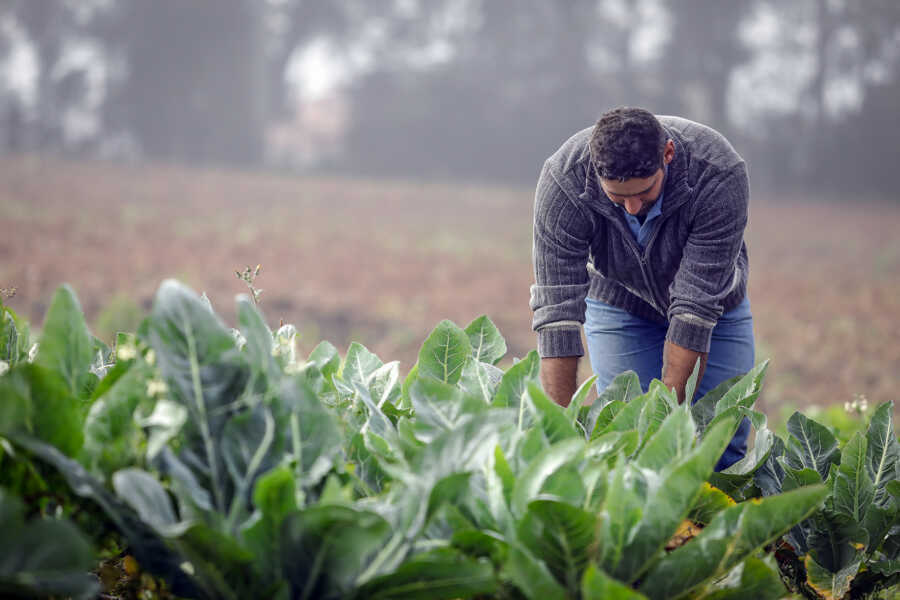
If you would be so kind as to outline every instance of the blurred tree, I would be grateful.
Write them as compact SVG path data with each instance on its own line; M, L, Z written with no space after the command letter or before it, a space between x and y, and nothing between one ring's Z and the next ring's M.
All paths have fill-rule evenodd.
M109 126L132 131L143 152L156 159L204 162L252 163L261 160L263 134L266 115L266 70L264 46L264 4L250 0L153 0L124 0L117 5L117 26L108 30L112 44L122 56L127 74L110 98Z

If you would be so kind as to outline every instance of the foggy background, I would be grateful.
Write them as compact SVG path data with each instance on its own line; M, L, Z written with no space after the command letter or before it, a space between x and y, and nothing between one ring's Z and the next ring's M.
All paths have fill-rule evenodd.
M898 62L900 58L900 4L894 0L735 0L489 0L3 0L0 4L0 148L6 152L36 152L118 160L277 167L307 172L496 180L532 183L541 163L569 133L592 124L605 109L625 104L699 120L724 132L749 162L755 186L816 192L889 193L900 132Z
M0 293L38 329L55 287L67 281L76 289L93 333L110 342L117 330L134 330L163 278L176 277L209 297L224 319L233 323L233 295L248 290L234 272L261 263L262 309L273 328L281 321L298 325L301 354L327 338L343 352L356 340L407 371L431 327L446 317L463 326L480 314L489 314L509 341L509 361L535 348L527 291L531 283L531 226L534 186L542 163L564 140L614 106L629 105L700 121L723 132L749 164L752 190L748 239L757 359L773 359L761 404L772 413L810 404L839 406L864 394L872 405L896 398L900 383L900 213L895 181L900 147L900 1L885 0L0 0Z

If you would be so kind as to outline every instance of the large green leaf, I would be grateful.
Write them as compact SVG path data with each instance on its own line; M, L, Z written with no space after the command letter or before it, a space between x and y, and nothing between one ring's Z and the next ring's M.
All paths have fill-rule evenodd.
M656 471L660 471L667 465L684 457L693 445L695 434L693 422L687 407L677 409L664 420L656 433L649 439L640 452L636 461L639 466Z
M838 573L849 565L859 562L862 558L863 552L868 542L868 534L861 524L843 514L836 512L826 507L811 518L810 532L807 538L810 553L818 564L832 573Z
M343 445L343 435L335 416L307 386L300 378L285 378L279 389L279 406L277 416L277 422L286 438L284 450L290 458L298 484L307 487L317 485L325 475L339 459Z
M710 586L703 595L704 600L777 600L785 597L786 591L779 574L778 568L759 558L751 556L736 566L721 580Z
M566 589L555 579L548 569L545 563L534 556L524 547L514 546L510 549L507 561L503 568L503 575L517 587L528 598L546 600L566 600L571 597L566 593Z
M540 359L536 351L531 351L525 358L511 366L504 374L494 397L493 406L514 408L520 412L520 430L525 424L523 412L524 408L522 401L522 396L530 382L537 382L540 368Z
M439 323L423 344L418 357L418 371L420 375L429 376L446 383L453 384L457 383L461 376L463 367L472 354L472 348L467 333L447 319Z
M241 294L237 298L237 316L241 332L247 342L242 349L250 366L257 372L274 379L281 373L273 357L273 335L255 302L249 296Z
M746 408L751 408L759 394L762 382L768 366L768 360L765 360L753 368L724 393L715 406L715 415L721 414L727 410L736 406L743 406Z
M364 346L356 342L352 342L348 350L341 372L341 378L349 384L356 382L368 388L370 378L379 368L383 366L383 362L373 353Z
M210 313L197 296L178 282L167 280L161 286L157 294L149 321L147 334L149 343L155 351L157 363L167 383L172 399L184 405L190 416L184 427L186 445L181 452L190 452L202 465L202 479L208 479L216 508L224 513L231 493L224 477L224 463L217 444L227 419L227 407L242 395L249 374L249 370L229 331L214 314Z
M476 413L487 408L486 404L478 399L467 395L457 387L425 375L420 375L412 384L409 391L410 398L415 412L417 425L439 431L453 429L464 415Z
M608 387L603 390L592 405L586 419L585 426L586 431L591 432L595 430L598 417L605 407L611 403L616 402L628 403L642 394L642 390L638 376L634 371L625 371L615 377Z
M787 428L790 435L785 452L785 458L788 465L797 470L805 468L815 469L823 479L827 478L831 464L838 464L840 460L840 452L837 439L826 427L796 411L788 420Z
M79 398L87 397L84 393L85 384L91 375L90 371L94 356L94 345L93 338L88 330L81 307L72 289L67 284L59 287L55 293L46 316L39 344L38 354L35 360L37 364L60 374L66 382L72 395Z
M77 495L94 501L112 521L118 530L128 541L130 549L143 569L166 579L173 593L179 596L199 598L214 598L215 594L199 586L200 582L186 573L182 568L184 557L171 549L151 526L138 517L132 509L106 489L101 482L91 475L77 462L65 456L54 447L41 441L26 436L16 435L11 437L14 443L26 449L36 457L54 467L65 479L72 491Z
M691 408L693 418L698 431L702 434L706 429L716 415L716 407L723 396L744 377L739 375L722 382L694 403Z
M468 395L480 398L487 405L491 404L497 389L503 376L502 370L490 364L470 359L465 365L458 385Z
M620 559L617 564L607 566L606 570L617 579L633 582L649 567L685 518L701 492L702 486L712 472L713 468L730 441L732 430L728 423L711 427L699 446L682 458L660 471L660 483L649 490L641 519L635 532L629 534Z
M622 408L604 428L594 428L591 438L594 439L602 435L611 431L625 431L634 430L638 428L641 413L645 405L650 398L649 394L644 394L632 400L623 406Z
M900 464L900 446L894 433L893 420L893 402L887 402L879 405L872 417L866 435L867 444L866 453L868 475L873 483L875 492L875 503L882 507L887 502L886 485L891 481L896 481L898 477L897 465Z
M432 600L478 597L494 593L499 585L491 563L485 560L476 560L465 556L450 548L441 548L414 556L399 567L392 573L376 578L359 588L353 597L368 600L396 600L412 599Z
M506 342L495 325L488 317L483 315L472 321L464 330L470 341L472 356L475 360L493 365L497 363L507 352Z
M517 526L518 538L530 551L533 555L541 558L559 583L565 587L570 597L577 597L581 584L582 575L590 561L594 550L597 519L596 515L563 502L546 499L540 499L529 502L527 511Z
M856 560L849 563L837 572L832 572L824 568L815 561L812 556L806 556L805 565L809 582L814 589L827 598L843 598L850 588L851 582L859 570L861 560Z
M855 521L862 521L874 496L874 490L873 483L867 472L866 437L857 432L842 449L841 460L834 482L833 497L834 509L838 512L846 515Z
M650 570L640 587L641 591L651 598L667 599L676 598L725 573L752 554L755 550L776 539L791 527L811 514L827 496L828 491L823 485L800 489L780 495L738 504L719 513L705 529L694 539L665 556Z
M597 379L597 375L592 375L581 384L574 394L569 404L565 410L565 414L574 425L577 421L582 412L582 408L584 403L587 399ZM589 431L585 428L584 423L579 423L587 436ZM588 412L584 414L589 414L590 410L585 407Z
M100 590L96 579L87 572L96 565L93 551L84 535L68 521L49 519L36 519L26 522L24 516L24 507L19 499L0 487L0 528L6 541L0 547L0 596L7 598L44 598L56 595L86 600L95 597Z
M608 576L593 565L589 565L583 577L581 588L581 599L586 600L646 600L646 596L626 585Z
M525 514L528 504L538 493L546 480L562 466L579 458L584 451L585 443L583 439L576 437L557 442L543 451L534 458L516 481L512 494L511 506L514 514L520 517Z
M59 373L37 364L19 363L0 379L0 433L11 434L16 432L31 435L58 448L68 456L75 456L82 446L84 414L80 401L73 395L69 386Z
M293 598L303 600L339 598L353 590L357 584L357 579L369 560L384 543L390 534L390 525L383 518L372 512L334 505L309 507L288 517L284 524L285 551L282 557L283 569L291 584Z
M245 503L251 492L257 477L263 472L276 466L280 457L277 449L276 426L275 420L268 406L259 404L251 411L245 411L231 417L224 428L220 442L220 451L223 457L235 491L227 513L227 526L230 533L236 532L238 520L244 519L247 508Z
M134 417L134 413L147 394L147 382L151 379L152 371L144 362L137 362L125 371L105 393L93 402L84 424L85 439L80 458L90 471L105 478L110 476L113 472L139 462L143 444L146 439L144 434Z
M581 437L561 406L549 399L540 386L535 383L529 383L527 389L527 396L536 413L540 427L551 444L561 440L576 437Z
M117 471L112 478L112 484L118 496L134 509L140 518L164 537L175 537L183 533L188 524L179 523L171 498L156 478L147 472L136 468L127 468Z

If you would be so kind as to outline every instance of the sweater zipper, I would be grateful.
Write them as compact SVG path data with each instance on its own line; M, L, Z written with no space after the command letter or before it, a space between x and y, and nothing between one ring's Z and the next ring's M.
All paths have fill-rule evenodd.
M661 297L653 279L648 259L650 249L652 245L662 228L662 215L655 228L642 253L633 235L625 236L639 262L643 278L650 294L654 301L653 305L661 314L666 315L666 311L662 307Z

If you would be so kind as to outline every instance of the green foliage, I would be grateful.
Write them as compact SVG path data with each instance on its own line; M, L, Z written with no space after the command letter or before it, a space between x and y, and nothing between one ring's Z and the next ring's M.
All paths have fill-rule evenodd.
M115 340L116 336L119 332L126 332L135 331L145 316L144 312L131 296L125 293L116 293L108 299L94 321L93 329L95 334L99 339L109 341Z
M634 373L622 373L589 409L583 405L593 380L581 387L566 409L554 404L539 386L540 360L534 351L504 370L495 366L506 352L505 340L485 316L462 329L445 320L424 340L417 365L402 379L396 361L386 363L359 343L351 345L344 358L325 341L303 361L294 352L292 326L273 333L252 297L237 299L237 331L226 327L205 300L174 281L166 281L136 335L120 335L114 357L88 333L71 291L62 287L47 318L38 365L21 358L22 344L11 342L17 360L0 379L0 441L27 466L56 469L72 495L100 509L146 571L162 576L178 596L202 598L455 598L478 597L579 598L778 598L786 593L765 551L785 536L809 576L808 589L826 585L833 593L850 590L864 570L868 586L893 580L900 550L897 467L900 456L888 406L876 410L869 428L842 447L828 429L800 415L791 418L787 442L767 430L765 417L752 409L766 371L766 362L687 407L658 381L643 393ZM742 418L756 426L755 444L745 458L719 474L712 470ZM675 544L686 518L697 524L699 535Z

